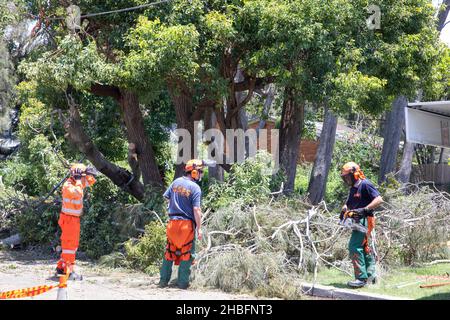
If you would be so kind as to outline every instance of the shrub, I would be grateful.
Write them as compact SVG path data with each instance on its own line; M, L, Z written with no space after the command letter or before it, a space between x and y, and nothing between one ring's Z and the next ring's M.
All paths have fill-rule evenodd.
M59 239L59 229L58 225L59 209L57 206L46 205L40 210L36 210L32 207L24 208L23 211L15 216L15 225L22 238L24 244L46 244L54 246Z
M118 226L114 224L113 216L114 204L106 202L98 202L90 205L89 209L85 208L85 212L81 219L80 244L80 250L86 253L88 257L97 259L101 256L116 250L118 245L125 240L118 231Z
M214 184L210 187L209 192L204 201L204 206L210 208L215 209L227 206L235 200L239 199L246 204L254 204L263 201L269 197L271 192L270 188L272 180L271 169L271 156L265 152L258 152L256 156L247 160L240 164L233 164L230 175L226 177L224 183L218 183Z
M126 259L129 266L148 273L152 274L156 272L160 266L162 261L166 241L165 226L161 225L161 223L157 221L153 221L145 226L145 232L142 237L141 236L135 244L132 240L128 240L125 244Z

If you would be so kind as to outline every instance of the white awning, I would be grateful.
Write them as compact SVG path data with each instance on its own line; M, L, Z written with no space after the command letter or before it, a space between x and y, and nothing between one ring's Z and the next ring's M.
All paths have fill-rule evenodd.
M407 108L405 108L405 124L406 138L409 142L435 146L439 147L450 148L450 101L435 101L431 102L421 102L409 103Z
M450 116L450 101L433 101L431 102L418 102L410 103L409 102L408 107L425 111L427 111L439 114L446 116Z

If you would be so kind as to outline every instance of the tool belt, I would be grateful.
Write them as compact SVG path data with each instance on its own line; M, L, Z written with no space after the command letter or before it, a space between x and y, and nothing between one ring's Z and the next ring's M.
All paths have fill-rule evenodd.
M174 218L178 218L176 217L180 218L187 219L193 222L195 227L195 224L196 226L195 220L190 216L184 213L169 213L169 218L173 219Z

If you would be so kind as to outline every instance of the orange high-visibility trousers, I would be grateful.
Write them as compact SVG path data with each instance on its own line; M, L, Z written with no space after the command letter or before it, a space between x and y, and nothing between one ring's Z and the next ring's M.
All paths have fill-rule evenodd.
M170 220L167 226L166 232L167 238L167 242L165 255L165 259L169 261L175 261L175 265L179 265L181 261L187 261L191 259L191 251L195 235L195 230L193 222L190 220Z
M62 231L61 238L61 243L62 251L60 259L58 262L58 268L66 270L66 268L73 266L75 263L76 252L78 248L80 235L80 217L68 215L61 213L59 219L58 223Z

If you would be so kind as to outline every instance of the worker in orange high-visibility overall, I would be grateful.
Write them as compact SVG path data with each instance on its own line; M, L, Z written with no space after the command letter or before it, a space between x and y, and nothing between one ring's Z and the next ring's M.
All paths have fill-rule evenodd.
M78 248L80 235L80 219L83 209L83 197L85 188L92 185L96 182L94 169L88 168L82 164L73 164L70 170L70 176L63 185L62 190L62 207L58 223L62 231L61 238L61 246L62 250L60 260L58 261L56 270L59 277L68 273L72 273L75 262L76 252Z
M160 278L159 287L166 287L170 280L172 272L172 264L179 265L177 285L181 289L185 289L189 286L190 268L194 260L195 254L195 242L196 238L202 240L201 219L201 190L197 182L201 180L203 173L205 162L197 159L187 161L185 168L185 175L173 181L164 194L169 203L169 221L166 232L167 238L167 244L160 273Z

